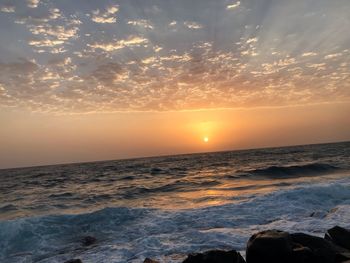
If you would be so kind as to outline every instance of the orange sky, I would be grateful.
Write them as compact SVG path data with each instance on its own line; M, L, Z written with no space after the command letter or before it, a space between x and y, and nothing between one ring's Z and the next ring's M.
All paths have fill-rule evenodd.
M318 105L272 108L230 109L199 111L165 112L145 112L102 114L68 115L54 116L50 114L1 112L0 121L3 125L0 131L0 168L46 164L100 160L169 154L229 150L260 147L315 143L350 140L350 132L349 103L338 103L336 104L316 104ZM204 143L203 138L207 136L210 142Z
M77 0L30 0L26 1L0 1L0 168L45 164L99 160L168 154L210 151L350 140L350 39L349 0L214 0L150 0L116 1L104 0L95 1ZM207 144L202 140L208 136Z

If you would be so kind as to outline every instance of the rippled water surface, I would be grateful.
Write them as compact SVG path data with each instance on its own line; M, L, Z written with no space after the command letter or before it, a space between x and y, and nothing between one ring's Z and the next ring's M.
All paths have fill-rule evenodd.
M336 224L350 227L350 143L330 144L186 155L40 167L5 170L0 170L0 262L58 262L75 257L80 257L86 262L139 262L146 256L151 256L165 262L177 262L187 253L213 248L233 248L243 250L246 241L253 232L265 228L279 228L292 231L302 231L322 235L325 229ZM87 248L81 247L80 240L88 234L98 238L97 244Z

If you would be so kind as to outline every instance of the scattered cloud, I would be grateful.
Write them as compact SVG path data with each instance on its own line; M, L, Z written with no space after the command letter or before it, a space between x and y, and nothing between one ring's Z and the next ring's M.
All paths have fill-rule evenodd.
M88 44L88 46L94 49L100 49L108 52L118 50L127 47L140 46L148 43L148 39L142 37L136 36L130 36L126 39L121 40L105 43L100 43Z
M65 42L62 40L52 40L46 39L42 39L40 40L30 40L28 43L29 45L37 47L51 47L63 44Z
M114 23L116 22L116 18L115 14L119 11L119 5L113 5L108 7L103 11L102 11L99 9L93 11L92 14L92 21L96 22L97 23Z
M152 29L154 28L152 24L151 25L150 21L143 19L139 19L141 20L131 20L126 23L130 25L142 27L148 29Z
M258 38L256 37L252 38L250 38L245 42L248 44L254 43L258 42Z
M306 57L315 56L318 54L314 52L305 52L307 53L303 53L302 56L302 57Z
M0 107L26 107L33 111L58 112L173 110L224 107L250 107L344 100L350 100L350 62L349 51L350 37L344 33L350 25L347 21L333 17L345 17L348 11L338 0L330 7L326 0L319 0L313 8L282 0L273 5L267 0L262 0L261 5L250 5L240 8L241 2L218 0L215 16L211 16L211 0L195 0L195 5L183 0L176 1L174 9L165 1L152 5L146 0L137 6L128 1L121 2L117 5L108 5L108 1L91 2L91 7L85 5L83 9L71 1L40 0L6 1L0 5L0 19L7 22L0 25L3 34L0 40ZM305 16L305 14L318 10L327 16ZM241 13L233 16L228 10L239 9ZM291 5L295 12L290 12Z
M203 28L203 25L200 24L196 22L190 21L185 21L184 24L187 28L192 29L199 29Z
M27 0L27 4L29 8L37 8L40 2L40 0Z
M65 26L44 24L44 25L29 26L29 28L30 32L34 35L39 35L47 37L49 36L54 37L58 40L62 40L64 41L76 36L77 33L79 29L78 27L73 27L67 28L63 27Z
M315 63L311 64L307 64L307 67L312 68L318 70L325 70L326 68L326 63Z
M15 6L11 5L5 5L0 7L1 12L10 13L16 12L15 11Z
M241 2L239 1L238 1L237 2L233 4L227 5L226 9L230 10L235 9L240 6Z
M177 25L177 21L173 21L169 23L169 26L172 27Z
M25 16L26 15L21 15L15 18L15 19L14 23L18 24L29 25L39 24L44 23L53 22L54 20L58 20L63 17L59 9L57 8L52 8L48 10L46 11L48 12L38 14L38 15L33 16L29 15Z
M50 9L49 10L49 18L53 20L54 20L61 17L61 14L59 9L57 8L52 8Z
M163 48L157 45L153 47L154 52L158 52L162 50Z
M327 59L331 59L336 58L342 56L342 53L336 53L334 54L330 54L325 56L324 58Z

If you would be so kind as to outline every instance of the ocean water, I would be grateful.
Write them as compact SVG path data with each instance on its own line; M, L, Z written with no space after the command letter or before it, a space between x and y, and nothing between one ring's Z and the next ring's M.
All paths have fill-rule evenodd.
M265 229L278 229L294 232L305 232L322 237L327 229L336 225L350 228L350 142L342 143L211 153L64 165L16 169L0 170L0 262L61 262L73 258L81 258L85 263L106 262L142 262L145 257L151 257L162 262L181 262L187 253L203 251L209 249L235 249L244 252L246 242L253 233ZM97 238L96 244L86 247L80 243L84 236L93 236Z

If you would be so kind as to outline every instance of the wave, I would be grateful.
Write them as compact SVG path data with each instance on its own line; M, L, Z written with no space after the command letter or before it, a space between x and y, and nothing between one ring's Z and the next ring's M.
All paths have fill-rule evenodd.
M143 195L154 194L158 193L181 192L191 191L195 189L201 189L205 187L211 187L216 186L221 184L221 182L217 180L213 180L191 181L179 181L179 180L174 182L166 184L160 186L152 187L141 186L137 187L130 187L130 188L123 196L123 197L128 199L137 197L139 198Z
M0 208L0 212L4 213L10 211L15 211L19 209L14 205L12 204L7 204L9 205L5 205L1 207Z
M49 195L49 198L68 198L74 196L74 194L69 192L64 192L66 193L54 194Z
M333 183L310 185L304 185L294 189L283 190L260 196L252 196L240 202L199 208L176 210L166 210L150 208L133 208L121 207L107 208L90 213L73 215L66 214L24 218L14 220L0 221L0 262L24 262L59 263L74 257L79 257L85 262L127 262L134 260L139 263L146 257L158 258L162 255L179 255L209 249L223 249L232 248L240 250L244 250L244 245L252 232L270 228L282 229L291 232L303 232L321 235L329 228L335 225L350 227L350 179L344 179ZM91 247L83 247L81 240L86 236L93 236L97 238L97 244Z
M246 175L255 176L262 176L276 178L280 178L300 176L311 176L324 174L333 172L339 170L340 168L333 165L328 164L324 163L310 163L308 164L299 165L283 166L270 166L266 168L255 169L247 171Z

